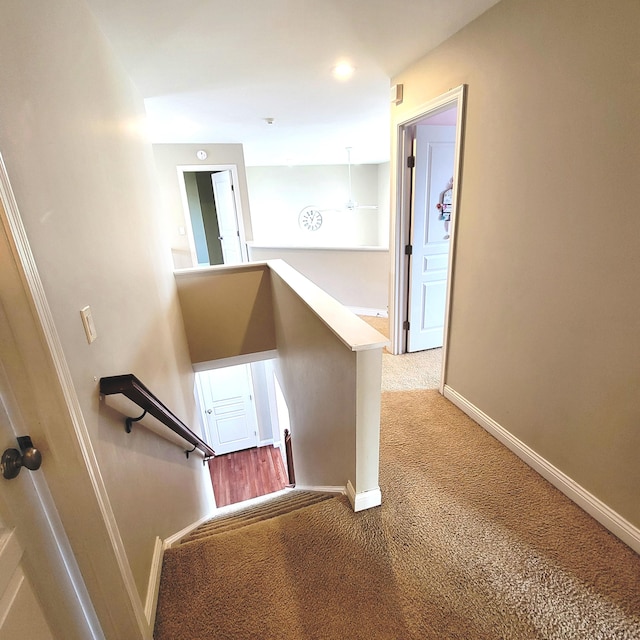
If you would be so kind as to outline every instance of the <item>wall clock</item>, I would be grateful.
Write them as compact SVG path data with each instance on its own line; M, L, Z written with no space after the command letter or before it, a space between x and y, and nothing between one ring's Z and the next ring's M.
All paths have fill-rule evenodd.
M302 209L298 217L299 226L303 229L309 231L316 231L321 227L323 220L320 211L314 207L310 206Z

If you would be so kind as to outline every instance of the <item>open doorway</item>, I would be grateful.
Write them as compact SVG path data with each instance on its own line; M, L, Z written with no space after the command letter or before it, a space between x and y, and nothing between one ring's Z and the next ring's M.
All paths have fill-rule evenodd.
M177 166L179 182L185 215L186 229L193 266L227 265L238 264L248 261L240 198L235 186L238 182L236 165Z
M216 451L216 457L208 462L217 507L234 504L282 490L289 484L283 428L288 427L288 412L277 383L273 361L265 360L196 372L196 393L202 421L205 440Z
M458 191L459 187L464 107L464 85L420 107L397 125L396 173L392 173L396 197L396 213L394 233L394 276L392 282L391 333L393 354L443 347L440 387L442 392L446 365L447 341Z

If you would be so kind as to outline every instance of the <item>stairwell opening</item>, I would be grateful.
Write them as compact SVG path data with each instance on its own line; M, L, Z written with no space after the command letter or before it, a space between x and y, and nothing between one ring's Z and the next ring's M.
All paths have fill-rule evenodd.
M196 397L198 401L205 439L216 452L217 456L208 463L217 507L241 502L281 490L288 484L285 444L285 430L290 430L289 414L286 402L275 373L274 359L196 372Z

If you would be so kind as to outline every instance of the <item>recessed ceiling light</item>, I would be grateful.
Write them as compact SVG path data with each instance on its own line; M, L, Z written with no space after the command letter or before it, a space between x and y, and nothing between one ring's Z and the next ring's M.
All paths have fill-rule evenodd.
M341 80L345 80L351 77L355 69L351 63L343 61L333 67L333 74L337 79Z

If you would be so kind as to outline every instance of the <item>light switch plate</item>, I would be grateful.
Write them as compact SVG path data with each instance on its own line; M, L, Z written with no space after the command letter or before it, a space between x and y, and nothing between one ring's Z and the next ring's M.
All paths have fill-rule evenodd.
M97 334L93 320L91 312L90 306L85 306L80 312L82 320L88 343L91 344L97 338Z

